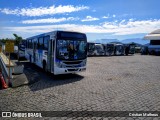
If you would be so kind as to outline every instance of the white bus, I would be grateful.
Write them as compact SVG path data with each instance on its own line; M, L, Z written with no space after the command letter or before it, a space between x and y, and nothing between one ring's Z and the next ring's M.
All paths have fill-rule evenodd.
M56 75L61 74L74 73L87 70L86 69L87 53L87 38L85 34L83 33L76 32L62 31L55 31L47 33L46 33L28 38L26 40L25 56L30 62L35 64L40 67L44 69L45 71L50 72Z
M87 45L87 55L89 56L93 56L94 55L95 47L95 43L88 42Z
M115 44L114 55L124 55L125 53L125 49L123 44Z

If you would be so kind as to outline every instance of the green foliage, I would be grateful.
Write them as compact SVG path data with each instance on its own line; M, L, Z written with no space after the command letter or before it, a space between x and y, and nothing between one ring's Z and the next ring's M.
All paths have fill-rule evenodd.
M18 46L20 42L21 44L22 39L23 41L22 37L17 35L18 34L14 34L12 35L16 38L12 39L14 38L6 38L0 39L0 42L4 44L5 44L7 40L11 40L15 41L15 45L17 45Z
M22 39L23 41L22 37L18 36L17 34L13 34L13 35L15 38L15 45L19 45L20 42L21 44Z
M12 40L14 39L7 38L3 39L5 38L1 39L0 38L0 42L4 44L5 44L7 40Z

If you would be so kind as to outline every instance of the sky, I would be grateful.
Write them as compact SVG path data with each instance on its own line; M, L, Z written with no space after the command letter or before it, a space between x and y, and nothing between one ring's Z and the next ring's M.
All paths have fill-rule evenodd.
M119 39L119 40L135 38L143 38L147 34L155 30L160 28L160 15L159 11L160 0L7 0L9 1L4 0L0 0L0 38L14 38L12 33L15 33L25 39L25 38L44 33L56 30L63 30L76 31L86 33L88 41L91 41L99 39Z

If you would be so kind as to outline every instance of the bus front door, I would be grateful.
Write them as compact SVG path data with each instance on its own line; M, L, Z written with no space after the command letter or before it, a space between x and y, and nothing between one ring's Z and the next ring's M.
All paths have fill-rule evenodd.
M52 71L53 59L52 61L53 55L53 47L52 43L53 45L52 40L49 40L48 43L48 47L47 60L47 68L49 72L54 72Z
M36 56L37 52L36 54L37 44L35 40L33 43L33 63L36 63Z

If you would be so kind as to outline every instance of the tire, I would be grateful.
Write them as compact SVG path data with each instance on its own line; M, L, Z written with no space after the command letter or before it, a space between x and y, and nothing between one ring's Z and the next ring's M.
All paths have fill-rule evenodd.
M30 54L29 59L30 63L32 63L32 58Z
M151 53L151 55L155 55L155 51L153 51L155 50L151 51L150 55Z
M46 73L47 72L47 68L46 61L43 61L43 69Z
M114 51L114 55L116 56L116 48Z

